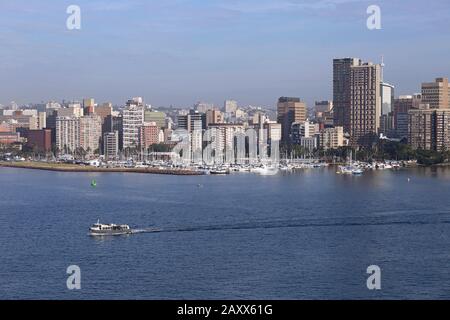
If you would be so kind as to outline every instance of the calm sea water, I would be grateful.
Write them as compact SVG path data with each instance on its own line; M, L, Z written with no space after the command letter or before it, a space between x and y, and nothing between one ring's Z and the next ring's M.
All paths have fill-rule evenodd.
M275 299L450 298L450 169L417 169L368 173L360 177L336 175L332 169L319 169L266 177L249 174L185 177L112 173L102 174L63 173L17 169L0 168L0 299ZM126 223L136 228L158 227L163 232L101 238L89 237L87 228L98 219L105 223ZM380 265L382 276L382 290L370 292L366 286L368 265ZM81 269L81 290L68 290L66 286L66 267L77 264ZM91 179L98 181L96 189L90 186Z

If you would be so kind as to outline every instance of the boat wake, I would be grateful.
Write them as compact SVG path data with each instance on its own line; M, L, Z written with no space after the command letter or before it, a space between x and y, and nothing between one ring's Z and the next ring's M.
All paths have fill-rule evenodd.
M159 228L151 227L153 228L146 228L136 229L132 229L131 232L133 234L145 233L149 233L162 232L163 230Z
M363 218L363 217L324 219L303 219L259 221L231 224L203 225L198 225L162 228L151 228L133 229L131 233L155 233L178 232L222 231L231 230L275 229L294 228L329 227L353 227L376 226L409 225L446 225L450 224L449 215L447 212L438 214L433 218L421 215L414 215L407 217L379 217Z

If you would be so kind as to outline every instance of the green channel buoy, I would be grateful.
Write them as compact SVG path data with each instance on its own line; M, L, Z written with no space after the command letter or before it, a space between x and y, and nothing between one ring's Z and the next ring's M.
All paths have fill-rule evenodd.
M97 184L95 180L92 180L91 182L91 186L94 187L96 187Z

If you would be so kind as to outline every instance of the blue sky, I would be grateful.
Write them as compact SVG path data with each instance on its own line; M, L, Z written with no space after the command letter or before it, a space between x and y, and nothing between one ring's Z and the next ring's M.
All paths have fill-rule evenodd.
M278 97L284 95L300 97L310 104L319 99L330 99L332 95L332 58L337 57L356 57L376 62L384 55L386 64L385 80L396 86L396 94L406 94L420 91L420 83L441 76L450 76L450 0L369 0L157 0L71 0L1 0L0 8L0 104L7 104L12 100L22 103L93 97L99 102L110 101L119 104L132 96L143 96L147 102L157 106L167 105L190 106L198 100L222 104L225 99L232 98L243 104L274 106ZM72 4L80 5L82 15L82 29L77 31L66 30L66 7ZM381 6L382 30L371 30L366 29L367 7L373 4Z

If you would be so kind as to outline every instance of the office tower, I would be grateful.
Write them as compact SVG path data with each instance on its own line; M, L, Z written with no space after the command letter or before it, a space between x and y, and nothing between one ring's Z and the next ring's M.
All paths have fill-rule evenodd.
M290 137L292 124L295 122L302 122L306 121L307 117L306 105L303 101L302 103L299 98L285 97L280 97L278 101L277 108L277 122L281 124L282 130L282 141L285 143L290 143Z
M427 103L428 109L413 109L408 112L409 118L409 126L408 143L415 149L420 149L438 151L445 151L450 149L450 110L444 109L429 108Z
M139 129L139 144L140 148L146 150L151 146L159 143L159 133L160 129L155 122L144 122L144 123Z
M59 115L56 119L56 147L60 152L65 153L73 153L79 148L80 144L80 122L78 117L59 117Z
M139 128L144 122L144 107L141 105L133 103L129 103L123 111L123 148L134 148L138 147L139 141Z
M224 122L224 116L222 112L218 110L207 110L206 113L206 125L208 126L212 124L219 124Z
M370 63L364 63L357 66L351 66L350 71L350 128L349 132L350 136L350 141L352 146L370 146L376 142L380 125L381 107L381 86L380 82L381 76L381 66Z
M393 115L394 95L394 86L387 83L381 82L381 107L380 126L379 133L387 136L391 136L394 132L394 119Z
M322 150L335 149L344 146L344 132L343 127L336 127L332 128L326 128L320 132L320 136L319 137L320 141L319 146L324 149Z
M408 121L409 117L408 114L409 110L418 109L422 101L420 93L415 95L404 95L394 100L393 112L394 126L395 136L398 138L403 139L408 137Z
M164 112L149 110L145 110L144 115L144 122L155 122L159 129L160 128L164 128L166 125L166 115Z
M102 122L100 116L94 115L90 115L79 118L80 126L79 124L80 132L80 147L89 154L98 153L100 152L100 142L102 135Z
M450 107L449 103L450 99L450 86L449 82L447 78L436 78L435 82L427 83L422 83L422 103L429 104L431 109L449 109Z
M104 143L103 144L103 155L104 153L106 159L111 160L117 157L118 156L119 148L119 133L116 129L116 131L104 133L103 138Z
M224 109L225 113L234 113L236 112L238 108L237 101L233 100L226 100L224 103Z
M361 60L356 58L333 59L333 111L334 125L343 127L345 132L350 132L351 106L351 71L353 67L361 65Z

